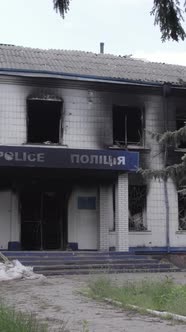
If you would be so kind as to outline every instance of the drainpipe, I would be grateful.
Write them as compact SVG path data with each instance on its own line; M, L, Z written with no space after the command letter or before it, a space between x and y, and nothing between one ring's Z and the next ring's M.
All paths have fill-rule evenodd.
M167 178L163 181L164 185L164 193L165 201L166 219L166 243L167 251L169 254L170 250L170 211L168 193L167 182ZM171 85L169 84L164 84L163 87L163 103L164 121L164 130L167 131L168 129L168 109L167 98L170 96L171 92ZM165 147L165 153L164 164L166 164L167 156L167 147Z

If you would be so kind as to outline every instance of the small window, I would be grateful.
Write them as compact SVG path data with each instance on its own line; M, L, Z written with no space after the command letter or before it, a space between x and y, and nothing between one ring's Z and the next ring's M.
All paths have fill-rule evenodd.
M141 109L137 107L121 106L114 106L113 111L113 143L120 146L135 145L142 145L142 132L143 126L142 115L142 111Z
M176 130L178 130L184 127L185 125L186 127L186 115L185 111L178 111L176 114ZM181 140L179 146L178 144L178 148L186 148L186 140L184 139L185 140Z
M132 231L143 231L147 230L146 223L145 213L146 211L146 186L144 185L129 185L129 230Z
M32 99L27 100L27 142L30 143L35 143L35 144L39 143L46 144L55 143L59 143L61 132L61 115L62 101L58 100L52 100Z
M88 197L82 196L84 197L78 197L78 209L94 210L96 209L96 197Z

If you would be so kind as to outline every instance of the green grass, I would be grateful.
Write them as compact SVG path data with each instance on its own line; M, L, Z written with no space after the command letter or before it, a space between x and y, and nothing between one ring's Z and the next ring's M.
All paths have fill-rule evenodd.
M108 298L121 302L124 307L129 304L138 306L145 309L151 309L161 311L165 311L181 315L186 316L186 285L178 285L168 278L162 281L158 282L152 281L150 282L146 280L141 282L125 282L122 286L118 286L105 277L101 277L95 281L90 282L88 291L88 295L93 298L101 299Z
M32 316L34 315L26 315L22 313L18 313L11 309L4 307L6 306L0 305L0 332L47 332L47 329L45 325L40 323Z

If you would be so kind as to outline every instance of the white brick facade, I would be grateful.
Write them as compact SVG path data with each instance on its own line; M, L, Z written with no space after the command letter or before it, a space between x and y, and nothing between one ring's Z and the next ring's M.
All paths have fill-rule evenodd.
M144 109L145 127L149 131L162 133L165 129L164 124L163 101L162 96L140 93L114 92L110 91L106 92L93 88L71 87L69 82L68 87L49 83L37 85L37 79L31 81L27 79L23 81L14 79L14 83L6 83L2 80L0 87L0 145L21 145L27 142L27 125L26 102L28 97L32 95L43 94L55 95L63 99L63 136L59 141L68 148L81 149L107 149L113 144L112 113L113 105L125 105L138 106ZM129 247L166 247L167 231L164 186L162 180L150 180L147 184L147 204L146 209L147 231L137 232L129 232L128 227L128 174L119 174L117 180L112 179L106 184L100 180L97 186L100 190L97 199L99 203L99 210L96 215L98 225L97 244L97 249L107 251L110 247L114 247L119 251L128 251ZM13 193L11 209L6 208L6 217L4 216L3 203L1 209L0 227L6 227L6 237L0 238L0 248L6 248L8 241L17 241L20 237L20 216L18 200L18 195L10 189ZM175 247L185 246L186 240L186 232L178 230L178 212L177 193L174 185L169 179L168 183L169 213L169 234L170 246ZM159 169L163 168L163 155L160 150L159 144L145 130L145 151L143 159L145 167ZM77 232L77 207L74 198L74 191L71 198L74 210L69 210L69 240L75 243L78 237ZM184 104L184 98L175 98L170 100L170 112L167 125L171 129L175 129L175 116L176 108ZM109 229L114 222L112 184L116 182L116 208L115 229ZM9 197L6 191L1 191L0 197L8 203ZM3 220L9 220L6 226ZM93 213L86 218L92 218ZM80 194L82 189L78 189Z

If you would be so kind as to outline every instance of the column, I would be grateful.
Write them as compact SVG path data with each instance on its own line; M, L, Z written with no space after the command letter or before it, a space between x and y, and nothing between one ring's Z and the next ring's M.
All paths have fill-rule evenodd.
M115 194L116 192L116 251L124 251L128 252L129 247L128 230L128 175L129 174L125 173L123 174L119 174L118 177L118 181L117 179Z

